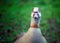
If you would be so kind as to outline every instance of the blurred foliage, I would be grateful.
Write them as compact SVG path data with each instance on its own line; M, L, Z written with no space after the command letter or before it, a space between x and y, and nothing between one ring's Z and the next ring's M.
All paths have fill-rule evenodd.
M40 10L42 15L41 19L40 28L42 32L42 33L45 37L49 43L58 43L60 40L60 0L48 0L50 1L46 0L0 0L0 43L13 43L13 41L16 36L22 32L26 32L29 28L30 20L30 15L32 11L32 8L36 6L40 8L39 10Z

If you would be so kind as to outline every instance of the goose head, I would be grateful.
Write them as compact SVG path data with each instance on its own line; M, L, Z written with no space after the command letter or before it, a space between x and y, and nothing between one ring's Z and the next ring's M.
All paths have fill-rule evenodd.
M41 13L39 12L39 8L38 7L34 7L31 15L32 20L33 20L37 23L38 23L41 17Z

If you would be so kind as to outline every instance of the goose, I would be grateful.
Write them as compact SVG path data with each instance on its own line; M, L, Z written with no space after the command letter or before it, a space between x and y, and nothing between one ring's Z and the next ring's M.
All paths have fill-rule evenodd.
M43 35L42 34L40 29L40 25L38 24L40 24L41 16L41 12L39 12L39 8L38 7L34 7L32 12L31 15L31 21L30 26L27 32L20 38L13 43L47 43L47 41Z

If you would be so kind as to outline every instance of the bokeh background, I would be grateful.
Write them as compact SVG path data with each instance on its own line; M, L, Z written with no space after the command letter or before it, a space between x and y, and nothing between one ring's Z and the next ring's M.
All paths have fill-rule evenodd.
M41 19L40 28L44 37L47 39L48 43L60 43L60 0L0 0L0 43L13 43L13 41L17 35L20 35L20 33L27 32L29 28L30 22L31 17L30 19L30 17L33 7L35 7L35 6L39 7L39 11L40 10L42 15Z

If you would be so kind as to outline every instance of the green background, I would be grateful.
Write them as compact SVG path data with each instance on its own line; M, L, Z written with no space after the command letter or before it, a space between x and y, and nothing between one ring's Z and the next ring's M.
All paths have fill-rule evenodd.
M0 0L0 43L13 43L13 41L17 35L20 35L20 33L25 32L27 32L30 26L30 22L31 18L30 18L33 7L39 7L39 11L40 10L42 15L40 24L40 28L44 37L47 39L48 43L56 43L60 41L60 0Z

